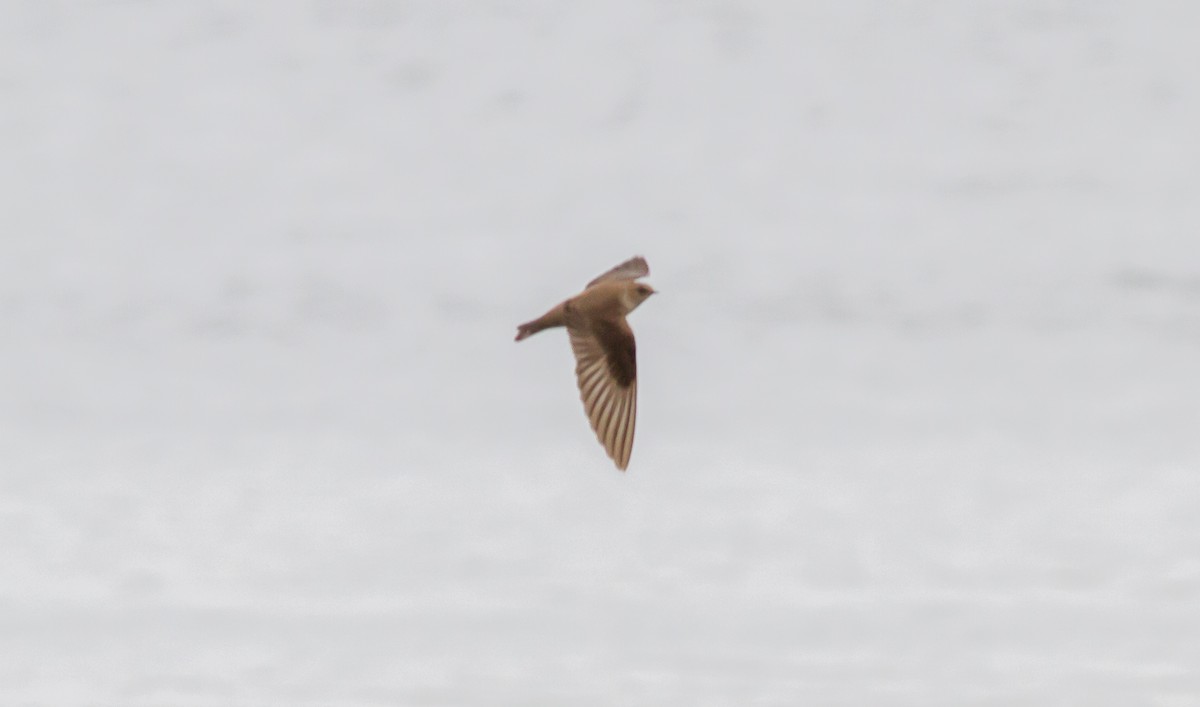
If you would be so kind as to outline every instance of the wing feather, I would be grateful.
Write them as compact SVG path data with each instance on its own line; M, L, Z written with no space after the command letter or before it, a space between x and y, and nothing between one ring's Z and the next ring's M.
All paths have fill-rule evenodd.
M597 283L612 280L632 280L649 275L649 268L645 259L641 256L635 256L598 276L588 283L586 287L590 288Z
M624 410L624 416L618 428L620 432L616 440L615 449L619 450L619 454L615 460L620 468L625 468L628 464L631 454L636 422L636 404L629 404ZM636 392L637 384L635 379L631 385L628 400L632 402L636 402Z
M605 337L613 337L614 330L629 340L604 342L585 326L577 323L567 327L573 351L577 360L576 373L580 396L591 426L608 455L620 470L626 469L631 455L636 417L636 378L632 374L623 386L613 371L626 372L632 365L632 361L626 361L623 357L632 356L633 338L627 327L607 328L602 332ZM616 364L612 359L615 355L623 358Z

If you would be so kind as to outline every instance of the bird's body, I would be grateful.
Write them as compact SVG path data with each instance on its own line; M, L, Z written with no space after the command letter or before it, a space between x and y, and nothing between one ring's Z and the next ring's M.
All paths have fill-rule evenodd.
M649 274L647 262L639 256L626 261L593 280L581 293L557 305L542 316L518 327L517 342L548 328L563 326L567 328L576 361L576 375L581 399L594 431L619 469L626 470L632 449L636 416L637 380L635 339L625 317L655 292L652 288L635 280Z

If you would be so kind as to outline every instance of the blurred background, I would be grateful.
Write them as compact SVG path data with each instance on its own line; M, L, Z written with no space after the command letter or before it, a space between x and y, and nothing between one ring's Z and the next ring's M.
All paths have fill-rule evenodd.
M0 558L0 703L31 706L246 705L1193 705L1200 702L1200 242L1200 96L1196 6L1177 2L974 1L648 2L82 0L0 3ZM639 342L640 424L629 473L614 471L582 415L567 338L558 330L513 345L514 329L634 253L646 256L659 294L630 317Z

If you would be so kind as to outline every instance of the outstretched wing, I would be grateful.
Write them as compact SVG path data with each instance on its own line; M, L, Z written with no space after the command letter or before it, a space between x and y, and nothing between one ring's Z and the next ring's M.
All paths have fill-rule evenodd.
M567 327L572 348L577 361L576 372L580 396L592 428L609 456L620 470L626 470L631 455L636 418L637 381L636 376L636 348L633 334L623 318L570 323Z
M612 280L632 280L649 275L649 268L645 259L641 256L635 256L597 277L588 283L586 287L589 288L600 282Z

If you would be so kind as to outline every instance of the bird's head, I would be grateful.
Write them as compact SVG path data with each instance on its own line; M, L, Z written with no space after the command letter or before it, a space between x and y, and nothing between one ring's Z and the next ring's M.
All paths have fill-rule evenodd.
M623 293L622 299L627 313L632 311L657 291L650 286L643 283L632 283Z

